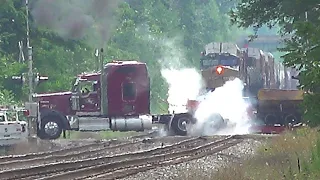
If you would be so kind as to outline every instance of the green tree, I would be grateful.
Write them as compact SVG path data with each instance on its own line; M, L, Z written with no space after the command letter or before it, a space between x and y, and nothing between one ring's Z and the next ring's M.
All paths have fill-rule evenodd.
M97 62L94 56L94 44L106 44L106 62L116 59L146 61L151 79L151 110L155 113L162 112L168 106L162 101L167 98L167 85L161 75L161 69L177 59L183 58L178 67L199 67L199 55L204 45L212 41L232 41L239 35L246 32L230 25L226 10L236 5L235 2L228 2L224 0L132 0L121 3L117 9L116 16L117 22L115 28L111 28L104 23L102 27L111 32L109 36L98 40L94 38L88 39L95 34L90 34L84 38L67 38L45 21L36 23L36 18L30 16L31 38L31 45L33 49L34 66L38 72L49 77L49 81L37 86L37 92L70 90L71 80L74 76L82 72L93 71L97 69ZM0 74L0 87L11 90L19 100L23 97L21 88L9 82L5 81L5 77L26 72L26 63L17 63L19 52L17 45L20 40L25 43L26 35L26 14L24 4L19 0L1 0L0 16L0 67L4 69ZM65 8L70 7L70 3L76 3L81 1L58 1L54 3L66 3L64 9L56 12L68 14ZM73 6L83 8L83 4L79 3ZM41 2L36 0L30 0L30 4ZM93 12L96 19L100 13ZM109 19L109 17L104 17L97 20ZM43 16L44 20L52 16ZM172 45L173 40L179 40Z
M33 54L34 66L41 74L48 75L51 81L41 85L38 89L38 92L45 91L52 91L68 89L70 85L68 81L77 73L89 70L93 67L92 58L93 51L92 53L86 44L77 41L67 40L63 39L52 32L35 26L35 25L31 17L30 22L30 28L31 46L33 46ZM23 41L26 45L26 12L25 5L19 0L14 0L12 1L1 1L0 14L1 14L0 21L1 21L0 28L0 66L3 70L0 74L0 85L14 93L18 99L23 98L23 93L22 88L10 81L10 77L13 75L19 75L24 72L27 72L26 66L27 61L23 63L18 63L19 55L18 42ZM24 54L26 55L26 50L24 50Z

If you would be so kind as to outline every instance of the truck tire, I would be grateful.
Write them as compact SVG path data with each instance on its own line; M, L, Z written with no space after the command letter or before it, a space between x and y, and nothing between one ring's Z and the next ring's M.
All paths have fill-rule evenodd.
M42 133L41 130L37 130L37 137L39 137L41 139L46 139L45 133ZM37 127L38 127L38 126L37 125Z
M301 123L301 118L299 117L302 117L298 114L296 113L293 113L289 114L285 114L284 117L284 124L287 125L290 123L291 125L295 125Z
M179 115L175 115L172 120L171 125L171 129L170 129L175 135L186 136L187 134L187 125L191 123L192 121L192 116L188 114L181 114Z
M217 113L214 113L203 123L202 128L202 136L209 136L213 135L226 126L226 122L225 121L221 115Z
M41 119L41 128L38 133L39 133L39 138L44 139L50 139L50 140L54 139L58 139L61 135L63 129L60 117L59 117L55 115L49 115L51 114L47 115Z

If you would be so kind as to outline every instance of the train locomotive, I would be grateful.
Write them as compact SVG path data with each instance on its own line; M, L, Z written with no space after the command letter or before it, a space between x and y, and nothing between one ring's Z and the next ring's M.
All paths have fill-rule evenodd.
M205 51L201 52L200 65L201 72L202 76L205 81L208 90L213 90L218 87L222 86L226 81L236 78L244 79L245 71L244 67L245 67L244 61L241 55L241 51L236 44L230 43L217 43L213 42L205 46Z
M205 45L205 51L201 52L200 67L203 79L206 83L206 87L208 91L214 91L216 87L221 87L224 83L235 78L239 78L244 83L243 98L248 99L250 101L254 100L255 103L248 106L247 113L253 121L251 130L255 132L268 133L279 133L283 131L287 125L292 124L296 125L300 123L302 114L299 107L303 97L303 91L297 89L293 82L290 73L295 69L284 67L281 63L276 61L273 55L269 52L264 52L258 48L248 47L240 49L236 44L227 42L213 42ZM187 108L190 113L195 113L202 100L188 100ZM225 121L221 121L218 117L220 123L226 123Z

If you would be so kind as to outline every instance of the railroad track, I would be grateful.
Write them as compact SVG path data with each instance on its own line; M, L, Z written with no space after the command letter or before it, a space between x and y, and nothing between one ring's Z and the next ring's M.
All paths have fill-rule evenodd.
M124 149L127 151L134 151L140 147L138 146L143 146L144 143L148 144L149 142L143 142L144 140L139 141L129 142L128 142L115 145L109 146L100 147L95 149L80 151L76 151L70 152L66 154L60 155L61 154L55 155L51 155L43 157L37 157L30 159L15 160L11 161L3 162L0 163L0 170L16 169L19 168L30 167L39 165L44 164L48 164L58 162L74 161L80 159L85 159L97 157L102 156L107 154L110 155L118 154ZM160 141L165 143L163 144L167 144L166 140L156 139L152 139L150 142L153 143L156 141ZM156 145L159 143L155 143Z
M156 132L152 132L147 134L129 137L133 141L125 142L120 142L113 140L102 142L102 141L81 146L73 147L60 150L37 153L33 153L22 155L16 155L10 156L0 157L0 170L22 167L26 165L31 166L34 164L48 163L53 162L57 162L63 160L70 160L77 159L82 157L86 157L88 158L95 155L100 155L98 154L103 152L132 146L132 145L141 143L145 140L144 138L153 136Z
M178 149L178 150L141 158L137 157L130 159L126 159L114 162L91 167L84 168L69 172L66 172L61 174L43 178L40 180L66 179L74 179L78 180L83 179L117 179L122 178L141 172L155 168L160 166L164 166L176 164L196 159L212 154L216 153L224 149L226 149L239 143L243 140L237 136L230 136L223 139L211 141L195 147L182 149Z
M74 171L80 168L87 168L101 165L107 163L111 163L123 160L124 159L144 158L147 156L154 156L158 154L169 153L177 149L190 148L198 146L204 143L208 139L199 137L193 137L195 138L190 138L171 145L164 146L147 150L144 150L136 152L126 153L110 156L105 156L93 158L79 160L63 161L48 164L44 164L37 166L18 169L8 170L0 172L0 179L35 179L43 176L47 177L51 175L55 178L56 175L62 172L69 171Z
M89 151L90 152L95 152L95 151L99 152L99 150L110 150L123 147L128 146L135 144L144 140L144 138L152 137L158 132L151 132L146 134L128 137L127 140L132 140L127 142L121 142L117 140L100 141L96 141L93 143L88 144L59 150L42 152L38 153L32 153L20 155L14 155L4 156L0 157L0 169L6 168L10 168L11 165L19 163L30 162L30 163L40 159L45 159L49 157L58 157L68 155L76 154L80 155ZM133 140L137 140L136 141L132 141Z
M226 148L231 146L240 142L240 139L233 136L221 140L221 136L217 141L217 137L213 138L202 138L204 137L191 138L171 145L138 152L121 154L113 156L106 156L75 161L59 162L32 167L5 171L0 172L1 179L33 179L40 178L44 180L57 179L68 179L77 177L81 178L85 178L89 176L96 176L100 174L106 174L118 170L122 170L127 173L133 171L132 168L142 167L133 172L140 171L147 165L150 169L150 162L152 167L167 163L171 163L178 162L179 157L185 160L194 158L200 155L206 155L206 152L213 152L211 149L215 147L216 151L220 148ZM166 161L170 160L170 162Z

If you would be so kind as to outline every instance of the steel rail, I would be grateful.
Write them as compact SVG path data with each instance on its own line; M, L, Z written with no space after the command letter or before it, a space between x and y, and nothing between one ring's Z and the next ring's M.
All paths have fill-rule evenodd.
M152 155L165 152L190 144L207 140L204 138L195 137L181 141L177 143L161 147L135 152L126 153L110 156L106 156L86 159L78 160L62 161L49 164L44 164L37 166L18 169L9 170L1 171L0 176L1 179L16 179L28 177L36 176L44 174L46 175L50 173L55 173L61 171L65 171L69 170L69 171L78 169L80 167L84 168L87 167L99 165L108 162L112 162L123 159L128 159L138 157L144 157L147 155Z

